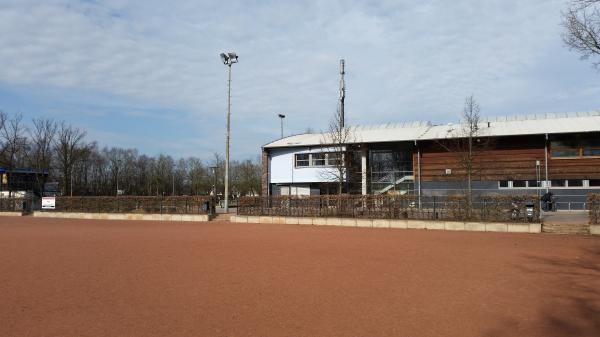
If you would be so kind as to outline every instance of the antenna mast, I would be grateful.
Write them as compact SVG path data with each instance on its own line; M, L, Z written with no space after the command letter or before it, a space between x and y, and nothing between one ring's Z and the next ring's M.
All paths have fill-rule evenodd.
M340 63L340 76L341 74L340 83L340 115L340 127L344 129L345 121L344 103L345 99L345 89L346 91L344 78L345 72L345 60L341 58Z

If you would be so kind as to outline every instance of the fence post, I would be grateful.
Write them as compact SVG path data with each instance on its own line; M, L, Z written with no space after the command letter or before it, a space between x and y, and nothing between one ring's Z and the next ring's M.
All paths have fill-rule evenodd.
M436 197L434 194L433 199L433 219L437 219L436 204Z

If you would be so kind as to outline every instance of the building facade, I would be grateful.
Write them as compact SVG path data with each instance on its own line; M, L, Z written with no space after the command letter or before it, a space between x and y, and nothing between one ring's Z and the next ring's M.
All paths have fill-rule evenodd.
M543 194L550 190L555 196L558 209L584 209L587 192L600 192L600 111L574 114L551 114L486 120L478 124L473 137L469 137L464 124L435 125L425 122L351 127L351 140L344 144L331 144L326 134L306 134L291 136L271 142L263 147L263 195L313 195L338 193L341 186L343 193L436 195L463 194L470 187L473 194Z

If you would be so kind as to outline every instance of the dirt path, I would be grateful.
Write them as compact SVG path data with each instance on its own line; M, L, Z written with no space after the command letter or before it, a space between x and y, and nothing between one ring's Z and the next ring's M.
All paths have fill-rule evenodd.
M600 238L530 234L481 233L408 230L310 227L303 226L217 223L194 224L18 218L1 218L0 226L0 336L144 336L473 336L600 336Z

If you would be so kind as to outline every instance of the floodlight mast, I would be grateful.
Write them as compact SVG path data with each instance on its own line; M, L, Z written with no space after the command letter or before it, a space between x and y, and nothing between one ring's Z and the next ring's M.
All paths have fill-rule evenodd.
M232 64L238 62L238 55L234 52L228 52L227 54L223 53L220 54L221 59L224 64L228 67L228 101L227 114L226 137L226 160L225 164L224 199L224 209L225 213L228 213L229 205L229 178L230 156L230 126L231 104L231 68Z
M344 128L345 124L345 94L346 90L344 77L345 73L345 60L341 58L340 63L340 94L339 103L340 115L340 119L339 123L341 128Z

